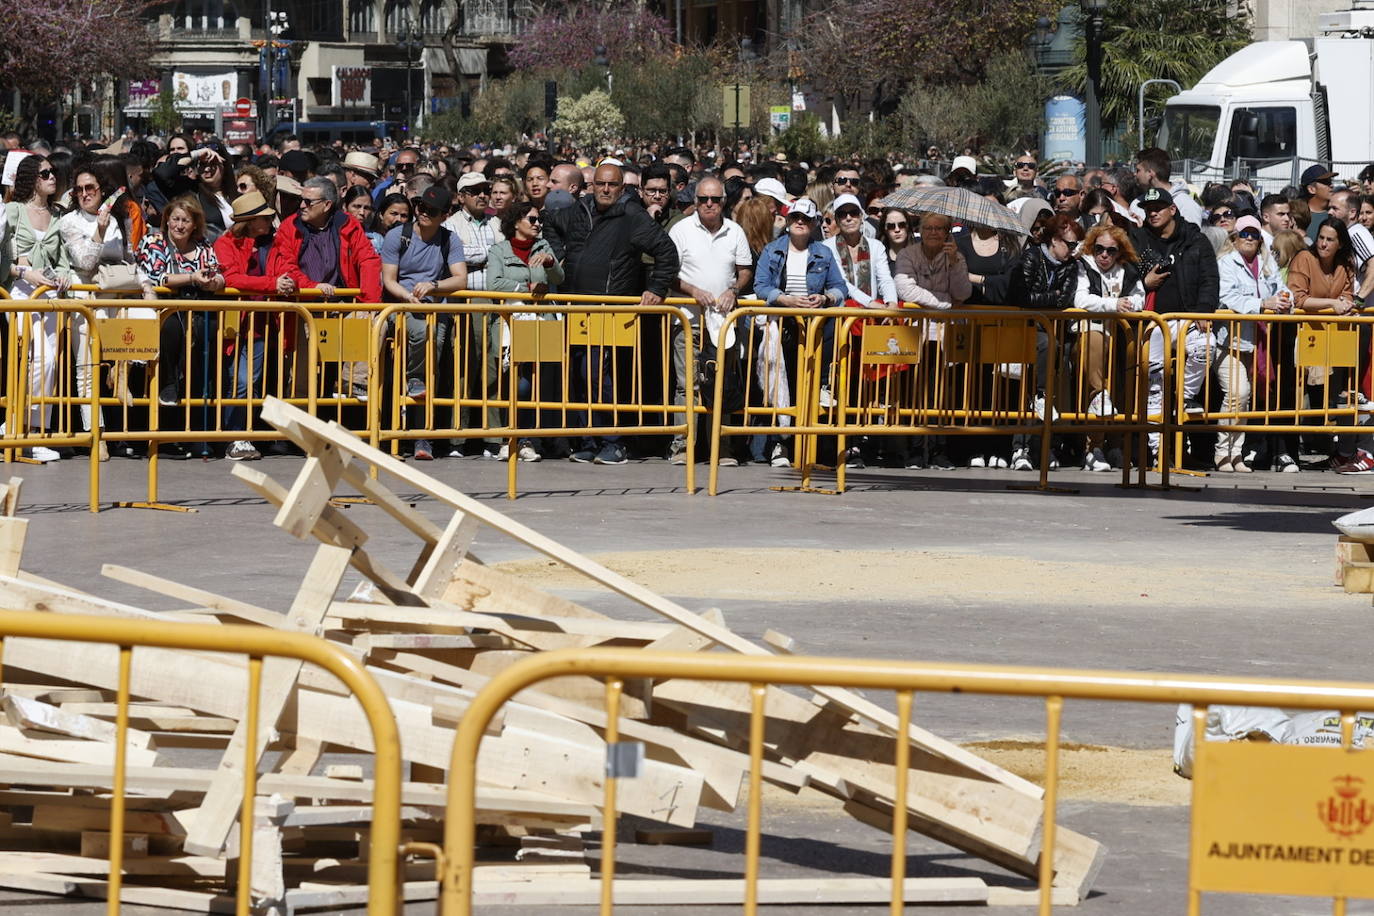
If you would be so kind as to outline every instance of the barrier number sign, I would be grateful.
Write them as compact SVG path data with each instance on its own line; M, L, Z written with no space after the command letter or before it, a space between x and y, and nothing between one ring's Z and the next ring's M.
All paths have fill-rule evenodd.
M637 316L631 313L592 312L570 315L568 344L573 345L610 346L634 346L638 341L638 329Z
M563 358L566 324L565 320L516 319L511 322L512 333L511 342L511 359L513 363L561 362Z
M1302 323L1299 328L1296 363L1300 367L1318 366L1323 367L1353 367L1357 366L1358 332L1354 325L1335 326L1313 323Z
M978 326L979 362L986 363L1033 364L1036 360L1036 329L1033 323L1015 321L1004 323Z
M160 327L158 319L97 318L102 359L117 361L144 361L158 359Z
M327 318L318 320L318 339L317 343L320 360L326 362L363 362L369 360L368 344L371 321L366 318L343 318Z
M914 364L919 361L925 341L925 330L922 326L892 325L865 325L862 330L862 362L868 365Z
M1311 747L1243 742L1228 743L1203 741L1196 753L1193 794L1192 859L1193 890L1335 897L1374 897L1374 753L1329 747Z

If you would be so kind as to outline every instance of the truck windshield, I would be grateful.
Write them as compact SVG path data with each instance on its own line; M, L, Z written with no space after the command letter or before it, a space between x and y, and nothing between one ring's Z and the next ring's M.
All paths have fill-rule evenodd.
M1170 106L1166 109L1165 118L1158 136L1158 145L1167 151L1171 160L1189 159L1206 162L1210 162L1218 127L1220 108L1211 106Z

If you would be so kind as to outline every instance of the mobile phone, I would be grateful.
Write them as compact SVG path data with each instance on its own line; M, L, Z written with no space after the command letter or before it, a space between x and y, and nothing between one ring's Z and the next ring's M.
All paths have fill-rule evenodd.
M101 208L107 210L112 208L117 198L126 192L126 188L122 186L111 193L102 203Z

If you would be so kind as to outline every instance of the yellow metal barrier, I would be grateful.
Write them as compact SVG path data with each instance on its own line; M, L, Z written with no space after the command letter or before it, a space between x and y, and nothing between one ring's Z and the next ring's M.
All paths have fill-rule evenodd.
M399 733L386 696L360 661L338 646L310 635L261 627L193 624L96 616L0 611L0 666L5 660L6 641L18 638L111 644L119 648L116 729L112 789L107 913L119 914L123 872L129 707L133 680L133 652L140 647L247 655L246 743L239 851L236 913L245 916L250 912L253 818L259 751L256 745L263 658L289 658L318 666L334 675L358 700L368 721L374 746L374 785L368 865L369 896L368 911L373 916L394 916L399 910L398 860L400 837L401 757Z
M1374 708L1374 684L998 666L899 662L796 656L747 656L719 653L664 653L625 649L577 649L537 653L494 676L474 698L460 724L451 760L440 907L441 916L471 916L474 885L477 755L485 729L504 703L526 688L548 679L574 675L602 678L606 682L607 745L618 742L619 698L624 682L632 678L683 679L749 684L753 698L750 719L750 798L746 844L744 912L753 916L758 903L764 704L765 685L830 686L896 691L899 734L908 734L915 691L1044 698L1047 718L1043 829L1039 860L1039 914L1052 912L1060 727L1065 699L1180 704L1191 706L1196 745L1193 788L1194 812L1189 879L1189 915L1199 914L1201 892L1233 890L1209 866L1212 850L1201 848L1210 831L1254 822L1254 809L1284 805L1274 816L1315 817L1304 792L1319 800L1333 794L1325 770L1354 771L1374 785L1374 756L1335 749L1210 744L1203 739L1207 706L1231 705L1340 710L1344 747L1349 749L1356 710ZM1252 769L1260 752L1268 763L1279 759L1290 767L1282 773L1299 781L1267 798L1266 805L1217 810L1218 786ZM608 772L603 810L600 914L612 913L615 870L616 778ZM901 887L906 875L905 818L899 814L893 821L891 913L903 913ZM906 798L907 742L895 741L895 798ZM1300 893L1340 897L1333 885L1308 886ZM1344 899L1338 899L1336 913L1344 913ZM1317 784L1300 781L1316 773Z
M528 294L468 292L452 297L470 300L462 303L387 305L372 323L369 350L369 430L373 446L389 443L396 454L403 439L484 439L493 450L504 444L509 454L508 496L516 497L518 450L523 439L652 435L681 437L686 446L686 490L695 490L696 349L685 349L685 403L675 405L672 345L675 329L688 327L689 315L677 305L641 306L631 297L558 296L532 299Z
M1271 458L1282 454L1298 460L1296 433L1313 433L1358 436L1374 434L1374 426L1365 425L1372 409L1362 403L1363 378L1371 365L1371 338L1374 334L1374 315L1357 314L1338 316L1333 313L1241 315L1221 312L1205 315L1180 313L1163 316L1173 327L1173 348L1155 352L1152 368L1158 374L1166 353L1173 357L1166 374L1173 377L1173 397L1169 406L1173 464L1177 470L1183 458L1182 438L1188 432L1205 431L1219 434L1213 461L1246 454L1246 436L1269 436Z
M1146 414L1145 368L1139 357L1154 329L1167 337L1168 329L1154 313L1101 315L1077 311L1035 312L1013 309L975 309L944 312L912 309L838 309L802 310L743 307L729 318L744 328L743 405L730 405L713 415L710 493L718 492L716 468L725 436L796 436L799 441L794 451L803 489L811 489L811 471L818 466L816 437L836 437L836 491L845 488L845 444L851 436L897 436L896 451L905 456L913 436L978 435L1015 436L1016 449L1030 453L1035 435L1041 487L1046 487L1054 436L1087 433L1091 445L1124 433L1122 483L1129 483L1132 456L1144 484L1144 433L1162 428L1162 418ZM717 376L712 404L727 402L723 376ZM1037 414L1032 401L1042 395L1044 408ZM727 422L732 413L742 418L740 423Z

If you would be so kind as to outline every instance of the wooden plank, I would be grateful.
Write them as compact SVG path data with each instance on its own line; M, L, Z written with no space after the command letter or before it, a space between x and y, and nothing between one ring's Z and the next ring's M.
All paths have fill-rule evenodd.
M57 804L41 804L34 807L32 821L33 829L76 832L108 830L111 813L108 809L86 808ZM127 832L151 835L180 837L186 835L182 820L184 812L157 812L130 810L125 812L125 828Z
M163 595L190 602L198 606L230 615L241 620L276 628L282 625L283 617L280 613L263 608L141 571L113 564L104 564L101 571L104 577L142 588Z
M80 840L80 857L108 859L114 846L111 835L108 831L82 830ZM125 833L123 837L123 854L127 858L148 856L148 835L140 833ZM37 869L46 871L51 869Z
M1352 562L1345 565L1342 570L1342 584L1344 592L1348 594L1367 593L1374 592L1374 562Z
M112 723L88 716L74 713L38 700L7 694L0 703L11 724L22 729L54 733L87 740L114 743L117 736L117 727ZM153 750L156 746L152 734L129 727L126 731L126 738L130 746Z
M481 524L479 520L461 511L455 511L438 542L434 544L425 563L413 582L414 590L425 600L441 598L451 580L454 569L461 563L478 532Z
M870 877L814 878L765 878L758 880L758 901L770 905L835 905L884 904L891 900L891 879ZM613 903L620 906L706 905L739 905L744 902L745 884L744 879L622 879L613 884ZM474 883L473 902L479 906L515 905L532 906L594 906L600 901L600 882L594 879L581 882L564 879L560 881L511 882L506 884ZM903 900L908 903L985 903L989 887L979 878L907 878L903 886Z
M675 632L690 632L674 625L654 622L562 617L557 618L502 612L476 613L436 600L427 608L336 602L331 606L330 619L346 627L382 630L391 628L440 632L461 632L473 628L489 629L530 644L529 635L540 633L592 636L603 639L655 641Z
M115 749L113 743L54 737L39 733L26 734L13 726L0 725L0 752L55 761L98 764L114 766ZM143 766L155 766L162 760L154 750L130 745L126 751L126 759L130 765Z
M470 558L455 569L452 580L441 597L444 602L466 610L492 614L511 613L534 617L593 619L608 620L606 616L565 599L531 586L509 573L474 562Z
M246 718L240 721L220 761L215 779L196 813L194 824L184 848L192 854L215 855L221 850L239 810L244 778L245 752L251 738L256 760L260 759L296 685L303 663L292 658L270 657L263 662L259 705L258 734L249 737ZM351 553L347 549L321 544L317 551L281 628L299 633L316 633L351 562Z
M109 860L102 856L91 857L49 852L0 851L0 873L42 872L77 875L108 875L110 870ZM141 856L126 859L122 871L125 875L225 877L226 864L224 859L190 856Z
M490 525L515 540L589 577L612 591L653 610L733 651L749 655L768 655L768 650L698 615L524 525L456 489L414 469L398 459L370 446L335 424L326 423L280 400L269 396L262 409L262 418L291 436L320 438L396 477L439 500ZM1007 785L1037 799L1043 795L1042 788L926 730L912 724L905 737L917 747L967 768L970 772ZM892 734L897 730L897 716L848 689L820 687L815 692ZM444 600L460 604L461 588L450 587L444 594Z
M11 477L5 484L2 508L4 516L13 516L17 514L23 479L19 477Z
M14 517L10 515L0 516L0 575L15 576L19 574L27 532L28 520Z
M310 535L329 503L335 487L341 478L344 465L351 459L339 451L331 442L315 442L307 451L308 456L272 523L295 537L303 539Z

